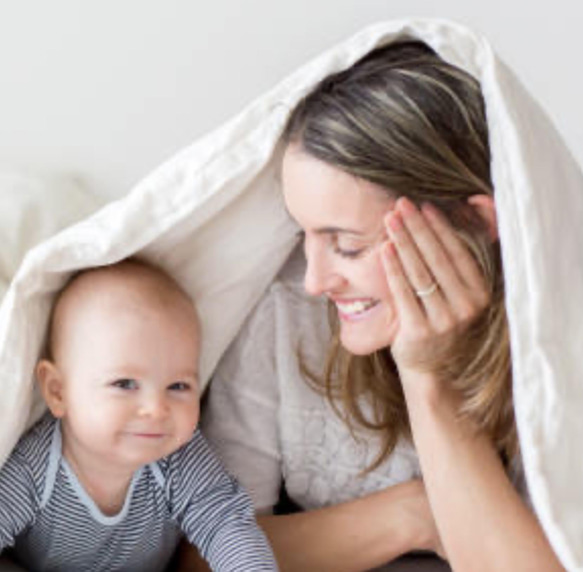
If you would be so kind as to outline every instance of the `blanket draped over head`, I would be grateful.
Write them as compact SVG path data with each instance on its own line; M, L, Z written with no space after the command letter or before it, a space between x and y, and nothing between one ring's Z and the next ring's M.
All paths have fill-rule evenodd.
M558 556L569 571L583 571L583 317L583 178L578 166L545 115L483 38L454 23L422 20L381 23L368 28L302 67L225 125L191 145L144 179L130 194L36 246L28 253L11 283L0 308L0 464L4 460L26 427L41 416L43 407L34 386L33 369L42 350L52 299L71 273L85 267L108 264L135 254L147 257L171 273L197 301L203 326L201 380L204 387L221 355L294 246L297 230L284 211L279 174L281 151L279 137L291 109L322 77L347 67L378 45L414 37L430 45L442 58L472 74L481 83L487 111L498 222L505 271L508 318L510 323L516 417L528 485L534 508Z

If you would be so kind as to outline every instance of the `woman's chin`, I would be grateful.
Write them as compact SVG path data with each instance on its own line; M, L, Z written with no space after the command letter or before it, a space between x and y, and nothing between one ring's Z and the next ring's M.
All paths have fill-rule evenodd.
M388 347L392 341L392 337L387 329L377 332L366 331L358 332L356 328L345 328L343 325L340 334L340 342L345 349L352 354L362 356L371 354L377 351Z
M340 341L343 347L349 352L355 355L368 355L380 350L388 347L392 344L398 329L394 311L391 305L386 303L377 305L374 311L363 319L347 319L339 315L340 333Z

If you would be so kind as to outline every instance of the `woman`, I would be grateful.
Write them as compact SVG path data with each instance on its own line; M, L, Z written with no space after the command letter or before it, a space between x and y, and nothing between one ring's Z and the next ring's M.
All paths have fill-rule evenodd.
M510 355L504 304L504 288L491 180L487 125L479 84L466 73L444 62L422 43L409 42L376 49L351 68L325 79L293 112L286 129L282 179L286 207L304 233L305 290L321 300L309 303L300 291L297 279L303 261L293 259L254 313L220 365L211 386L205 420L206 432L233 471L249 489L283 570L364 570L379 566L413 549L432 550L447 558L454 571L562 570L525 499L512 405ZM302 511L294 514L272 514L282 485ZM324 319L323 298L332 310L332 331ZM322 346L330 340L327 360Z

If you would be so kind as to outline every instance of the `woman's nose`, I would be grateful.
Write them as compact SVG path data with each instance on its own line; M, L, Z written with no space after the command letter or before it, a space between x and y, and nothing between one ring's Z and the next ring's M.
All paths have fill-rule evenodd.
M342 282L341 276L335 271L334 266L328 259L324 253L320 252L309 252L306 248L306 253L307 265L304 280L304 287L307 293L314 296L322 295L327 292L332 291Z

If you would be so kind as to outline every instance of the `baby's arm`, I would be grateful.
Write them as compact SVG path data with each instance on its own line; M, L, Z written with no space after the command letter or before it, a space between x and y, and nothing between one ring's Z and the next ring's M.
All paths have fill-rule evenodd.
M268 541L256 521L251 500L235 480L228 475L200 433L196 433L193 439L170 460L167 479L167 490L173 515L190 543L196 546L214 572L248 572L277 571L277 565Z
M33 522L35 509L37 502L34 484L31 472L25 461L16 451L8 459L0 469L0 552L14 544L15 538Z

